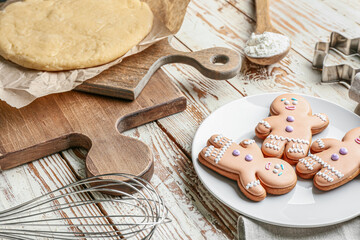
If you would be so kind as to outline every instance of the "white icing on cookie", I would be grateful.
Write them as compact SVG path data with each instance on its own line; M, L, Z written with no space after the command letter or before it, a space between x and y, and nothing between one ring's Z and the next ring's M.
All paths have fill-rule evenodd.
M340 171L334 169L336 168L332 167L331 166L331 165L323 161L320 157L315 155L316 154L309 154L310 159L311 158L322 165L323 168L326 168L333 173L339 178L341 178L345 175L340 172ZM299 161L303 163L304 163L307 168L311 170L313 170L313 168L310 168L310 164L308 165L306 165L306 163L308 163L309 162L305 159L300 159ZM314 165L313 163L311 167Z
M212 146L211 144L207 149L205 153L205 157L209 157L210 156L212 151L214 148L213 144Z
M301 162L308 168L306 169L313 170L313 166L314 166L316 162L312 159L308 161L309 160L304 159L300 159L299 162Z
M269 129L270 127L271 129L271 125L266 121L263 120L259 122L259 124L263 124L265 127Z
M300 143L304 144L309 145L309 141L304 139L294 138L285 137L276 135L270 134L267 138L279 140L283 141L285 140L289 142Z
M214 141L216 144L219 140L224 138L224 136L222 135L218 135L214 140Z
M278 142L277 142L274 140L273 139L270 143L266 143L265 146L265 147L279 151L280 150L279 143L280 145L280 141Z
M317 175L321 176L322 177L329 182L333 182L334 180L328 173L327 175L327 170L323 171L325 172L321 172L321 171L316 174Z
M323 141L321 140L323 139L318 139L315 141L319 144L318 145L321 149L325 147L325 145Z
M322 121L326 122L327 120L326 116L319 113L316 113L312 115L315 116L319 117Z
M288 149L288 152L293 153L301 153L306 154L304 149L302 145L297 144L293 144L291 148Z
M252 187L257 187L255 186L260 185L260 181L259 180L255 180L251 182L246 185L246 189L248 189Z
M242 142L246 145L249 145L255 143L255 140L250 140Z
M218 164L219 160L220 161L224 154L231 145L232 145L233 141L234 140L223 138L219 141L222 142L224 143L220 145L224 145L220 150L218 154L217 154L215 159L215 163ZM215 139L219 137L219 136L215 138ZM217 140L218 142L219 140L219 139ZM214 153L216 151L215 149ZM214 141L215 143L215 140Z

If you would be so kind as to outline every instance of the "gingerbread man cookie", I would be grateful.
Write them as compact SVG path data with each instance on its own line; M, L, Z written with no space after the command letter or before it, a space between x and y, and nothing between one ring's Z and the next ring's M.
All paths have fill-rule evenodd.
M261 201L266 197L266 193L278 195L287 193L294 187L297 181L297 177L295 172L291 165L281 159L273 158L265 158L254 140L245 140L238 144L227 138L220 135L213 135L208 141L207 145L199 154L199 160L202 164L224 176L237 181L239 187L246 197L255 201Z
M322 113L313 114L309 103L301 96L294 94L284 94L277 97L272 103L270 109L270 114L271 116L259 122L255 130L256 135L260 138L264 140L262 147L262 151L266 157L272 157L283 158L291 164L296 164L298 160L307 156L312 138L312 135L319 133L327 127L329 123L328 117Z
M336 188L348 182L360 174L360 127L350 130L341 141L329 138L316 140L311 146L311 154L307 157L299 160L299 162L296 167L296 170L299 176L306 179L314 177L314 184L318 189L326 191Z

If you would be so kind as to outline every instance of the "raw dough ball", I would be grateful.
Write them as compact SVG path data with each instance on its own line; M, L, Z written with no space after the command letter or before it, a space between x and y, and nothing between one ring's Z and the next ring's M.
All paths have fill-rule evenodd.
M26 0L11 4L0 12L0 55L6 59L25 67L39 70L56 71L93 67L110 62L120 57L137 44L151 31L153 20L153 14L148 5L138 0Z

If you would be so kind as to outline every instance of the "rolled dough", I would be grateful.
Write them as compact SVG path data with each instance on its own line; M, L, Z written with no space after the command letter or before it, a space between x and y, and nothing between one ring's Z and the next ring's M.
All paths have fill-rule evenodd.
M0 13L0 55L6 59L25 67L39 70L52 71L57 71L93 67L110 62L120 57L137 44L150 32L153 22L153 14L148 5L138 0L26 0L10 4Z

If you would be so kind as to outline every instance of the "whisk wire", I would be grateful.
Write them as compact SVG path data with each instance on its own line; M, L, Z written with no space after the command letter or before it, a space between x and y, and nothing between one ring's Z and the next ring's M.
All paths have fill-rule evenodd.
M151 238L159 224L166 223L170 221L167 217L168 211L162 199L153 186L146 181L130 174L108 174L87 178L70 184L50 192L19 205L0 212L0 237L7 239L37 239L41 238L66 240L71 239L127 239L136 236L146 240ZM120 189L129 189L136 193L130 194ZM104 192L122 197L115 197L104 195Z

